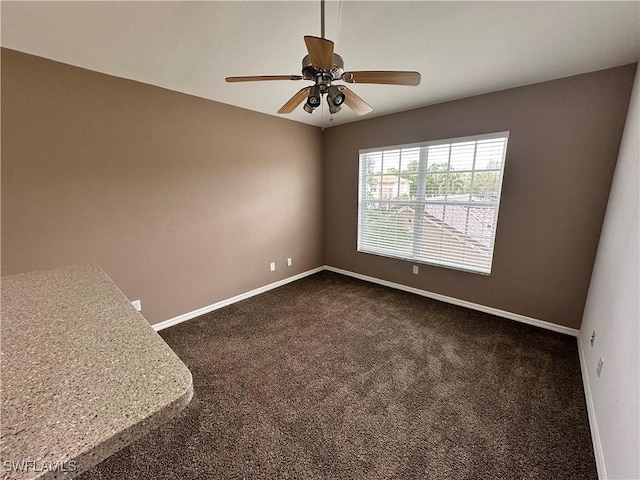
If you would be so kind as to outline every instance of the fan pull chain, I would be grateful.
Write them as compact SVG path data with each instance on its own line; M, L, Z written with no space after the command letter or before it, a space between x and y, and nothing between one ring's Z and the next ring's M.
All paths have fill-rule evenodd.
M324 106L324 102L322 102L321 109L322 121L321 121L323 126L324 126L325 110Z

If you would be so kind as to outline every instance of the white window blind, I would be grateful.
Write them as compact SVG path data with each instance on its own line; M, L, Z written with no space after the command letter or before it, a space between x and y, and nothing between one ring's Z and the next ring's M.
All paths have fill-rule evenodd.
M486 274L491 272L492 259L508 136L508 132L490 134L360 151L358 251Z

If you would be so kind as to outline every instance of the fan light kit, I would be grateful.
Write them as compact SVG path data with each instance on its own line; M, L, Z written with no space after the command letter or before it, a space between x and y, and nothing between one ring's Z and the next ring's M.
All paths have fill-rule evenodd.
M301 89L279 109L277 113L282 114L291 113L306 99L303 109L310 114L322 104L322 97L326 95L330 113L334 114L340 111L342 104L345 104L358 115L368 114L373 109L369 105L345 85L332 83L338 81L354 84L360 83L417 86L420 82L420 73L411 71L344 71L344 65L342 57L334 52L334 43L324 38L324 0L321 0L321 37L305 36L304 40L308 53L302 60L302 75L281 75L226 77L227 82L269 81L276 80L303 80L314 81L313 85Z

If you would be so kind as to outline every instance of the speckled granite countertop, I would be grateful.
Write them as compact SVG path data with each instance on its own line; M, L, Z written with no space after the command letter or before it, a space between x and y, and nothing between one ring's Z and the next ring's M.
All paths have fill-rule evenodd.
M177 414L189 403L193 394L192 378L188 369L141 315L135 311L125 296L97 265L84 265L2 277L1 292L1 361L0 472L4 479L71 478L99 462Z

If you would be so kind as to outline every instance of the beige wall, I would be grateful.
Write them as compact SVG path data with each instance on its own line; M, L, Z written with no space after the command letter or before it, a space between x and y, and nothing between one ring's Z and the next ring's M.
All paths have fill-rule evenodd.
M456 101L326 129L323 135L317 128L3 49L2 63L2 275L72 263L99 262L130 299L142 299L144 314L153 324L324 264L571 327L579 327L635 71L632 65ZM492 275L488 277L425 265L417 276L411 274L411 263L356 252L358 149L499 131L511 130ZM268 272L271 260L279 263L276 272ZM286 257L293 256L294 266L286 268Z
M635 73L635 64L460 100L330 128L323 135L324 169L324 262L332 266L573 328L579 328ZM362 149L502 131L510 131L492 274L486 276L429 266L422 267L418 276L412 274L412 263L357 252L357 218L358 150Z
M322 190L321 132L318 128L106 75L3 49L2 65L2 275L68 264L98 262L130 299L142 299L144 316L153 324L321 265ZM270 261L277 261L277 272L269 272ZM293 257L293 267L286 267L286 257Z

